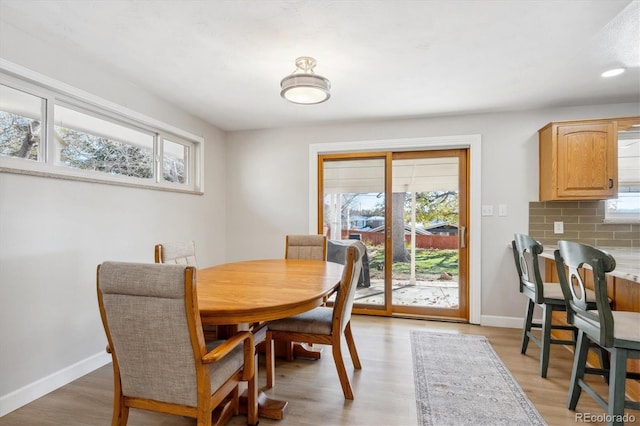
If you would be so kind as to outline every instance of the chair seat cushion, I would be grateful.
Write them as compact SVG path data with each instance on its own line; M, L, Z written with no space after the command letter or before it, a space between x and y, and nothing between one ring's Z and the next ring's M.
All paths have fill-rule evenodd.
M233 374L243 366L244 360L243 345L241 344L234 348L231 352L218 361L213 363L209 364L209 370L212 393L222 386ZM225 341L223 340L207 341L207 350L210 351Z
M309 311L282 319L268 322L267 326L270 331L284 331L300 333L305 333L327 335L331 335L332 327L333 308L323 307L319 307Z
M636 312L622 311L612 311L614 322L614 339L619 340L624 340L636 342L640 342L640 313Z
M547 283L543 283L544 293L544 299L560 299L564 304L564 296L562 292L561 285L558 283ZM591 302L595 303L595 295L594 290L586 289L587 302ZM608 301L611 302L611 299Z
M624 342L636 342L636 347L640 340L640 313L636 312L622 311L612 311L614 323L614 346L629 346ZM595 329L599 329L599 323L595 320L581 316L581 319L586 322L591 324ZM599 312L596 310L588 311L597 316Z

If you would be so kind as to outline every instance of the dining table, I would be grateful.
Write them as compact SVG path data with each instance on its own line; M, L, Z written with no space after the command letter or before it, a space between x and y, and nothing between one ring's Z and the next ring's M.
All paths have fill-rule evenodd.
M217 326L220 339L230 335L249 324L263 324L268 321L287 317L308 311L322 305L328 296L339 286L344 266L337 263L318 260L288 259L263 259L227 263L197 270L197 287L198 303L202 325ZM258 392L258 416L273 419L282 419L288 402L268 398L263 392ZM246 395L241 398L241 408L246 409ZM258 327L259 332L264 333L265 327ZM256 357L256 375L258 370Z

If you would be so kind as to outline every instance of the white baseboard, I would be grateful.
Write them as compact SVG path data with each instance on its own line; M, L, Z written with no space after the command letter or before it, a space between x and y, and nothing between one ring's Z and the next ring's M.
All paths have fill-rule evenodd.
M523 328L524 318L498 316L482 315L481 318L481 326L501 327L508 328Z
M76 363L5 395L0 396L0 417L5 415L59 388L111 362L111 355L105 352L103 352L80 361Z

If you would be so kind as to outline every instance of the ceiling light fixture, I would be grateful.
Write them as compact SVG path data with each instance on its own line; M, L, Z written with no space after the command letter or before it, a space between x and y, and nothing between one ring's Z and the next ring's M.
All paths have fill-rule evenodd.
M625 72L625 68L619 67L620 68L615 68L605 71L600 75L605 78L617 76Z
M297 69L291 74L282 79L281 84L281 96L288 101L299 104L316 104L324 102L330 98L330 81L324 77L314 73L314 68L317 63L315 59L311 57L298 57L295 62Z

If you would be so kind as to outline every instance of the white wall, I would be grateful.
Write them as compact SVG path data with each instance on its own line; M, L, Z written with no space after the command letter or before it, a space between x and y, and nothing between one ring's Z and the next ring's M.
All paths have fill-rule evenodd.
M550 121L638 115L638 104L618 104L435 118L355 123L338 125L229 133L227 151L228 168L227 173L227 259L233 260L283 256L284 236L288 233L306 233L309 229L308 152L309 144L479 134L482 138L482 204L494 205L494 216L482 218L481 257L481 315L483 324L520 327L524 309L524 298L519 294L512 255L507 248L515 232L528 232L528 203L538 198L538 146L537 131ZM498 204L507 204L508 216L497 217Z
M185 194L14 174L0 173L0 416L110 360L105 351L106 340L100 319L96 296L96 265L106 260L153 262L153 245L162 241L195 240L199 264L205 266L223 262L225 258L225 156L224 133L152 95L111 72L105 72L68 50L54 47L53 40L40 40L36 32L24 33L11 25L10 17L0 17L0 57L204 138L205 142L205 195Z

